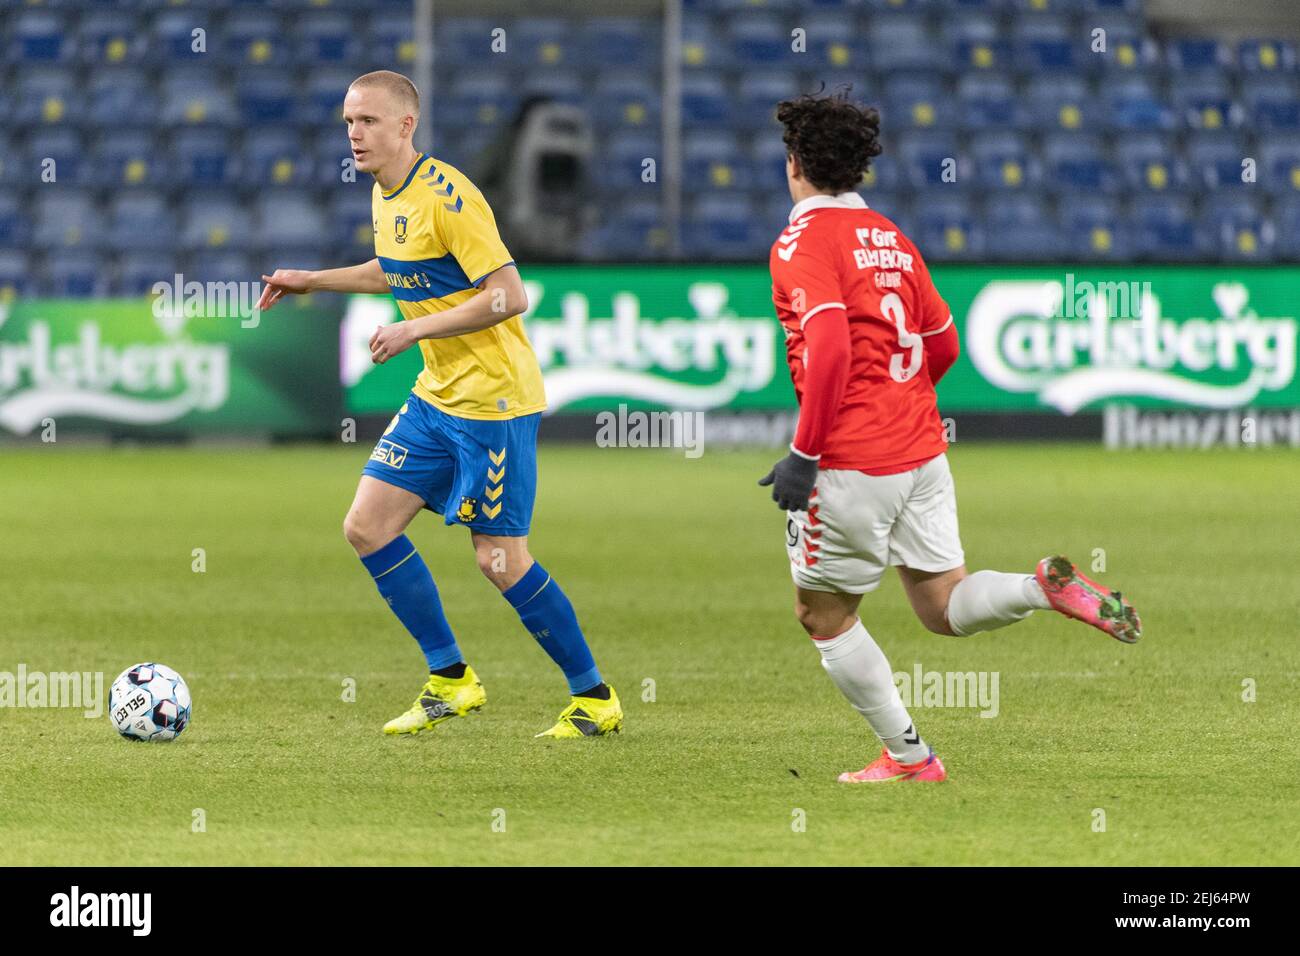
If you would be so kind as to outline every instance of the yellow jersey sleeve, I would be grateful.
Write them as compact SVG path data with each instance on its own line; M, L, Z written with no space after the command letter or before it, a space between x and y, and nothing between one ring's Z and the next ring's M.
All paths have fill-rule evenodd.
M430 181L430 189L434 194L433 227L442 245L455 259L472 285L476 286L488 274L514 261L500 236L493 213L481 192L467 178L436 173Z

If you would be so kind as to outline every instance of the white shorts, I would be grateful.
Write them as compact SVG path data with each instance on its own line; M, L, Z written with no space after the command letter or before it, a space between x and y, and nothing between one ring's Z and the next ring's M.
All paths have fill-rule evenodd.
M919 467L907 472L885 476L870 476L856 470L829 469L820 471L808 512L787 512L786 541L794 584L809 590L862 594L875 590L888 565L900 565L920 571L943 572L965 564L959 536L954 483L945 453Z

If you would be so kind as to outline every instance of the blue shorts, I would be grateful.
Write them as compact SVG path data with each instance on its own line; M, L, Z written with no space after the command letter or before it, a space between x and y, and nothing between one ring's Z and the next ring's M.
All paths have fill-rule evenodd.
M478 533L507 536L526 536L529 531L536 489L536 443L541 412L505 420L479 420L451 416L412 393L394 418L372 452L362 473L417 494L429 509L444 516L446 524L463 524Z

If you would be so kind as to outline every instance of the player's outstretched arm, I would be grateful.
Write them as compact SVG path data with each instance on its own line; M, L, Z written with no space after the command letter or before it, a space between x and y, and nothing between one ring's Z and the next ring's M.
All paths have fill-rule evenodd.
M387 294L389 287L382 268L376 258L365 263L354 266L318 271L283 269L277 269L270 275L261 276L265 286L258 303L258 309L262 311L268 310L286 294L301 294L317 291L326 291Z

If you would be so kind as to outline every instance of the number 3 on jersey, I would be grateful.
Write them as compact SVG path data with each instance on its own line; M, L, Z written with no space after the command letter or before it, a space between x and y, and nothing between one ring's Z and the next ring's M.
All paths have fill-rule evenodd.
M899 347L910 350L905 368L903 364L904 355L897 353L890 356L890 375L893 380L902 383L911 380L919 370L923 359L923 340L921 334L908 331L903 303L899 295L891 292L881 298L881 309L885 317L894 323L897 329Z

